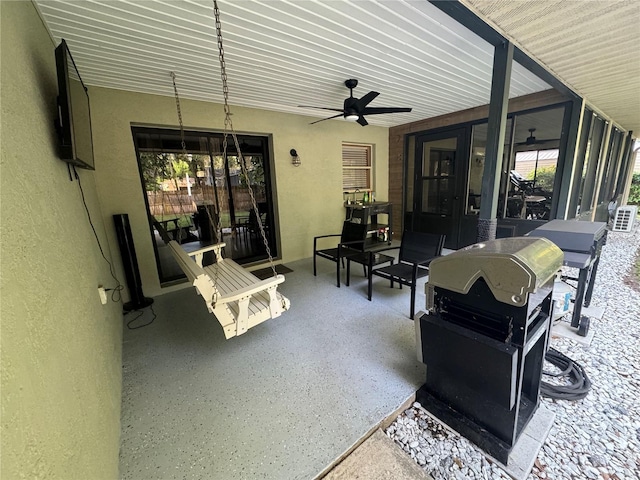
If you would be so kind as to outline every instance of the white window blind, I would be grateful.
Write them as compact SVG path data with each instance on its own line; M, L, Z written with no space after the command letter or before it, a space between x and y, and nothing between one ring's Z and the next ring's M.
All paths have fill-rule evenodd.
M372 180L372 163L371 158L372 149L370 145L342 144L342 150L343 182L343 191L350 192L357 190L371 190Z

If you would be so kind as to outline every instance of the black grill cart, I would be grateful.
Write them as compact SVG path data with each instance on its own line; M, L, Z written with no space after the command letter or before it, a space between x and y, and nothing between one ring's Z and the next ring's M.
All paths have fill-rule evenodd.
M479 243L432 261L426 289L428 313L416 319L418 357L427 365L426 382L417 392L417 400L434 415L504 464L518 438L538 407L541 375L551 327L552 293L555 278L563 262L563 253L555 244L545 238L513 237Z
M564 266L579 269L578 278L568 277L578 281L571 323L572 327L577 328L578 335L586 336L589 329L589 317L581 314L583 306L589 307L592 295L602 247L606 244L607 234L607 225L603 222L592 222L572 220L552 220L530 232L527 236L548 238L564 252Z

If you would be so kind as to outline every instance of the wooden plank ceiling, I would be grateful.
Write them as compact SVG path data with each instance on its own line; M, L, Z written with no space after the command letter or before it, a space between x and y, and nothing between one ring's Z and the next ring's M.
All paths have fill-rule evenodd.
M280 1L220 0L220 8L231 104L310 116L308 122L336 113L297 107L302 104L340 109L349 92L343 84L347 78L356 78L360 82L353 96L360 97L373 89L381 95L371 103L372 107L413 107L413 112L370 116L366 118L371 124L389 127L485 104L489 102L493 48L425 0L367 1ZM175 70L180 93L185 98L221 102L222 96L212 1L189 0L117 1L35 1L55 40L66 39L84 82L89 85L162 95L173 95L170 72ZM549 89L548 85L516 63L509 96L514 97Z
M349 92L343 83L347 78L360 80L353 96L360 97L373 89L381 95L371 103L372 107L413 107L413 112L368 116L369 123L388 127L485 104L489 101L493 47L424 0L366 1L333 0L329 1L303 0L276 1L220 0L220 7L231 104L310 116L308 122L336 113L300 108L298 104L340 109ZM66 39L85 84L162 95L173 95L169 71L175 71L181 95L186 98L218 102L222 99L212 0L155 0L145 1L35 0L55 40ZM515 63L510 93L513 97L549 89L549 85ZM511 2L469 0L473 7L496 16L502 11L515 12ZM547 56L551 40L543 53L543 62L558 73L555 63L567 62L567 73L581 68L566 60L570 47L558 58ZM602 99L604 111L617 101L618 89L609 88L610 93L600 92L601 98L590 94L592 100ZM523 35L523 39L513 36L525 50L535 54L539 42ZM600 83L590 80L576 85L596 89ZM543 1L512 2L519 5L548 3ZM523 14L513 28L524 25L527 17ZM609 2L559 2L596 4Z

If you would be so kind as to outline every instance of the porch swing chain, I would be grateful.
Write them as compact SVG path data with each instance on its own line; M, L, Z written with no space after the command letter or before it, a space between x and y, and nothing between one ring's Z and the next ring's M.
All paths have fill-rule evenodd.
M223 152L223 157L226 162L228 141L227 138L230 130L235 146L238 158L245 181L247 185L252 205L260 232L274 277L277 275L266 234L261 220L254 193L250 183L248 172L232 122L230 108L228 102L228 87L221 26L219 9L217 4L217 0L213 0L219 56L224 103L225 118L224 123Z
M170 75L172 79L173 86L176 105L176 109L179 123L180 130L180 134L182 153L186 160L188 155L185 138L183 121L180 100L177 87L176 80L176 74L172 71ZM180 213L183 217L186 214L179 194L177 198L178 198ZM215 223L211 217L209 210L205 208L208 216L210 224L212 225ZM218 230L220 230L220 224L217 225ZM175 226L178 226L177 221ZM180 237L181 239L181 233L179 233Z
M177 86L175 81L176 77L175 73L171 72L178 118L180 128L180 132L182 152L185 157L188 155L186 145L180 101ZM222 240L222 231L220 209L218 209L217 222L214 222L208 209L205 205L204 211L205 210L209 219L210 225L216 225L216 235L220 233L220 240ZM218 279L218 269L216 269L212 284L217 285ZM212 300L213 306L215 307L217 300L217 293L214 292ZM215 167L212 162L212 169L214 176L214 182L215 180ZM179 204L182 210L182 203Z
M174 72L169 73L172 78L176 107L180 130L181 146L183 155L186 157L188 156L186 145L183 122L180 100L176 83L176 76ZM216 235L219 233L222 240L222 231L220 211L218 211L218 217L217 221L214 221L208 208L204 208L209 220L210 225L215 225L216 231ZM215 170L212 165L212 169L215 177ZM180 202L180 206L182 210L182 205Z
M176 76L174 72L170 72L172 80L174 90L174 94L176 103L176 108L179 122L181 143L181 147L184 155L186 156L187 152L184 132L183 121L180 102L176 82Z

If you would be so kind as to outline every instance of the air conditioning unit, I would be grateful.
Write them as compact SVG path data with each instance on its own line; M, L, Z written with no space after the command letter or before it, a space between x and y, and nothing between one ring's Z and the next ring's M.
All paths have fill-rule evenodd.
M614 220L613 222L612 231L626 232L630 232L632 229L634 221L637 215L638 206L632 205L625 205L617 208Z

